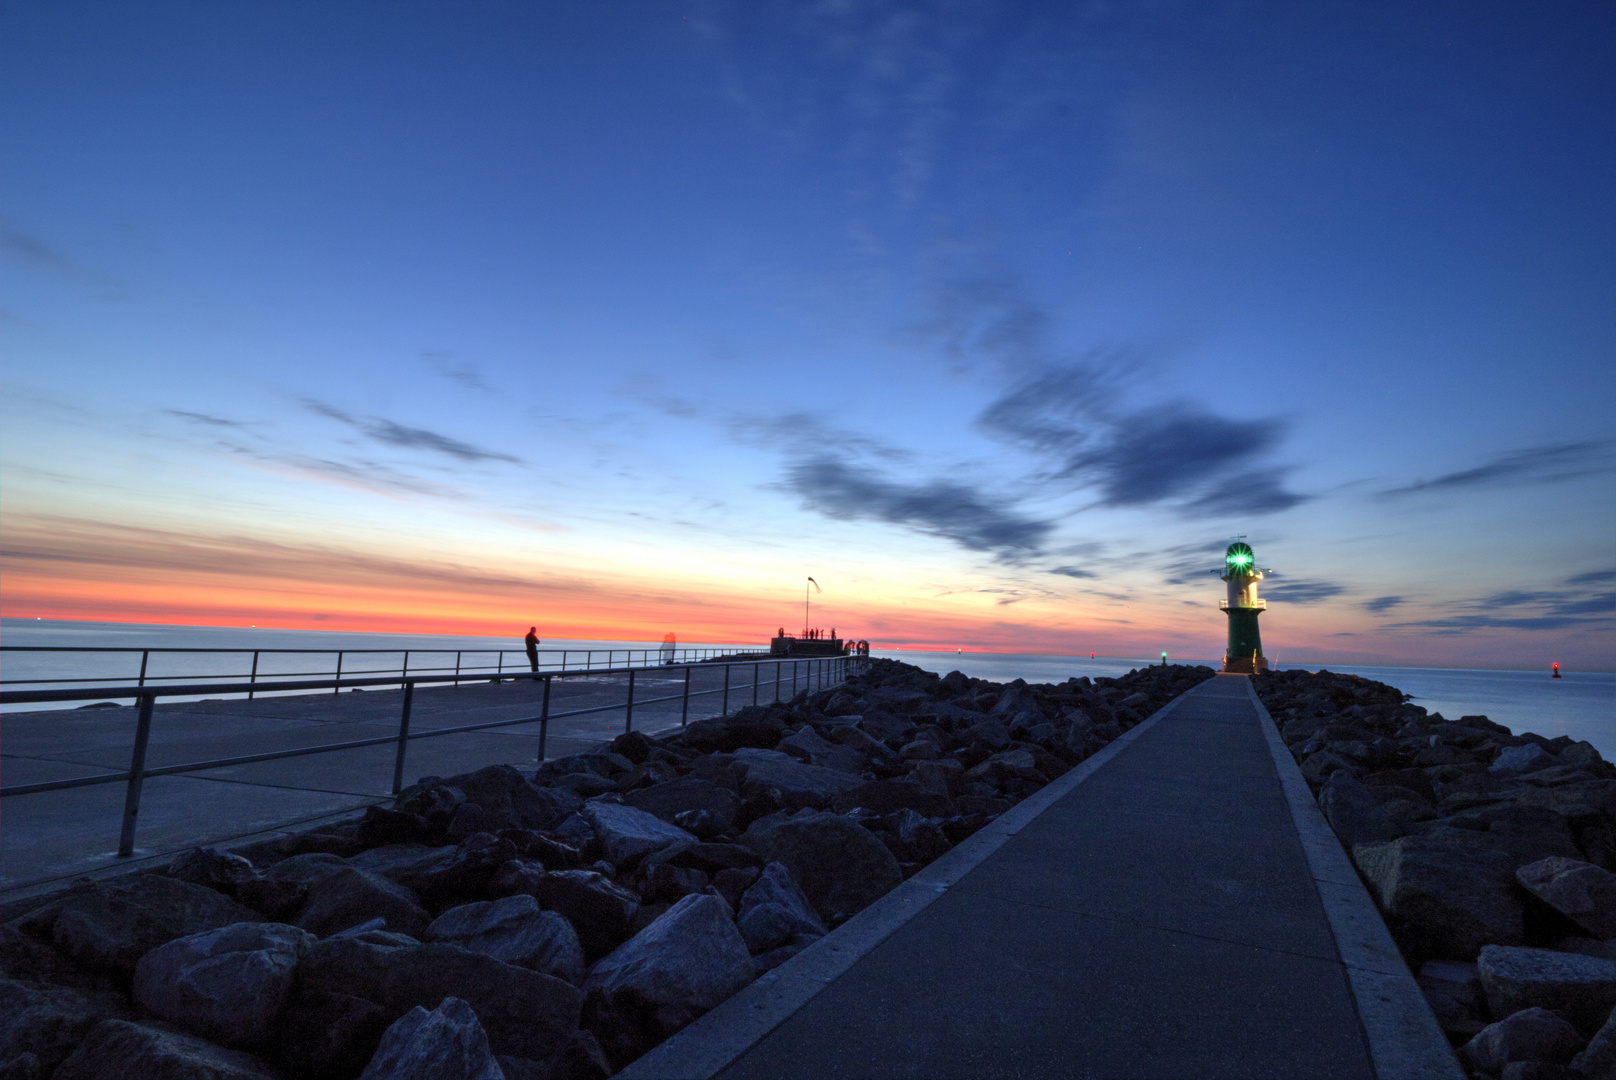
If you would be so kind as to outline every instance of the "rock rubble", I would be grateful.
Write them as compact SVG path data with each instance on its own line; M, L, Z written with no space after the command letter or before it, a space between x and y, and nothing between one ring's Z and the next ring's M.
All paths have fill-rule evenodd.
M1148 667L1118 679L1004 685L878 659L837 687L650 737L637 732L525 773L504 764L449 778L427 777L359 818L226 852L197 848L160 871L81 885L36 903L0 928L0 1076L93 1077L139 1073L178 1077L303 1077L338 1080L385 1075L576 1080L601 1079L824 936L928 863L1212 673L1209 668ZM1559 866L1541 879L1543 895L1605 896L1604 885Z
M1616 1078L1616 1031L1610 1020L1616 991L1616 771L1589 743L1511 731L1481 715L1450 720L1414 705L1394 687L1351 675L1286 670L1256 677L1253 684L1317 797L1321 809L1357 868L1446 1033L1475 1078Z

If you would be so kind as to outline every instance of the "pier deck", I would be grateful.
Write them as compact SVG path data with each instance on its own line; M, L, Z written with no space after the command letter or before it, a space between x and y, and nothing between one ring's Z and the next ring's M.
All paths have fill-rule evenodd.
M1173 1077L1459 1077L1462 1073L1384 929L1242 675L1208 681L939 860L831 935L628 1067L622 1078L786 1078Z
M0 899L12 898L76 875L139 866L204 843L225 843L338 815L390 799L396 742L144 780L134 859L119 859L116 852L127 785L118 783L12 797L0 802ZM398 734L402 695L397 689L184 702L157 702L146 763L149 768ZM20 705L4 711L0 771L11 786L128 770L137 710L132 706L32 711ZM540 715L543 687L535 681L506 680L416 688L411 713L411 732ZM423 775L452 775L503 762L531 771L537 762L541 724L535 723L412 741L406 754L405 784ZM608 711L550 722L545 753L551 758L577 752L625 730L626 675L572 676L553 681L551 713L601 707ZM680 724L681 700L645 705L645 699L680 695L685 674L682 668L638 670L633 728L651 733ZM752 703L752 674L759 678L758 695L767 702L775 692L773 667L734 666L729 708ZM709 691L723 682L722 665L692 667L693 691ZM719 714L722 694L692 697L689 720ZM794 692L788 664L778 693L788 699Z

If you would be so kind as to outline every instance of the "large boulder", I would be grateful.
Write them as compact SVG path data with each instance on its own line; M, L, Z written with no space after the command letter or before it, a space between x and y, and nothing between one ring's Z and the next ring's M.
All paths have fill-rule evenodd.
M467 800L481 806L485 830L492 832L508 828L540 830L549 829L577 810L580 803L576 797L564 791L535 785L509 765L492 765L474 772L444 779L439 783L463 791ZM402 793L398 802L407 802Z
M1489 1007L1494 1016L1508 1016L1525 1009L1536 1007L1561 1011L1583 1030L1592 1033L1607 1019L1616 1003L1616 960L1535 948L1491 946L1482 947L1477 965Z
M326 936L361 924L378 917L387 919L387 929L415 937L423 933L431 919L412 891L381 876L349 866L343 868L312 887L295 924L320 936Z
M224 852L212 847L198 847L174 859L165 870L168 876L213 889L234 897L239 885L258 876L253 864L242 856Z
M1504 748L1489 767L1489 772L1495 775L1515 775L1531 772L1556 764L1556 757L1535 743L1528 743L1524 745Z
M784 732L783 712L764 706L750 706L737 710L732 716L692 722L678 736L678 740L690 749L700 752L732 752L744 748L770 748L776 745Z
M1359 781L1347 770L1339 770L1330 775L1323 785L1318 798L1320 808L1341 843L1350 851L1354 844L1390 841L1403 832L1394 824L1370 789Z
M323 940L310 949L299 969L300 990L312 989L361 997L384 1006L389 1023L416 1005L435 1008L446 996L460 997L472 1006L487 1032L495 1052L542 1060L561 1047L577 1025L583 998L578 988L561 979L531 971L449 943L405 944L395 935L382 935L392 940L377 941L373 935Z
M602 801L591 801L584 806L582 813L597 835L609 861L620 867L632 865L647 855L674 844L698 842L696 837L650 813L628 805Z
M1519 1011L1486 1027L1463 1047L1464 1055L1478 1071L1498 1075L1510 1062L1529 1061L1563 1064L1570 1061L1582 1045L1582 1038L1574 1026L1557 1014L1542 1008L1533 1007Z
M278 1074L262 1060L242 1051L227 1049L192 1036L111 1018L96 1026L53 1075L53 1080L125 1080L136 1077L158 1080L278 1080Z
M735 792L703 778L691 775L644 788L636 789L624 795L624 803L671 823L678 814L695 810L706 810L727 824L733 823L740 804Z
M735 760L745 768L740 792L744 797L772 790L777 791L783 805L790 809L827 807L838 793L858 786L862 781L860 776L832 768L803 764L792 756L771 750L743 749L735 752Z
M10 1061L24 1053L36 1055L42 1075L46 1075L66 1058L94 1027L105 1019L127 1017L128 1011L119 995L108 993L86 993L65 987L33 985L9 979L0 980L0 1063Z
M863 772L867 767L865 756L850 746L826 740L810 726L805 725L802 729L783 738L775 749L808 764L825 767L857 775Z
M709 895L691 895L682 899L634 937L596 964L585 981L586 992L606 998L622 1016L633 1016L654 1027L654 1033L665 1036L680 1029L748 984L754 978L751 957L723 899Z
M860 807L883 814L909 808L927 817L945 817L953 814L953 807L947 796L912 779L894 779L873 780L839 793L832 802L833 809L840 814ZM950 762L957 768L958 762Z
M55 919L52 933L57 946L82 965L128 978L142 955L176 938L237 923L261 920L261 915L208 888L157 874L142 873L90 884L69 897Z
M629 927L639 907L638 898L596 871L572 870L546 874L536 885L535 896L544 908L558 912L573 926L588 958L597 958L610 951L628 937Z
M823 936L827 931L807 897L792 879L786 867L781 862L771 862L763 870L757 881L742 895L738 912L737 926L750 951L754 953L762 953L779 947L798 934Z
M1572 1059L1570 1066L1588 1080L1616 1080L1616 1011L1595 1034L1584 1050Z
M431 1012L418 1005L396 1021L387 1029L375 1054L359 1080L506 1080L491 1050L488 1038L471 1006L459 998L447 997Z
M426 931L428 940L445 941L517 966L577 983L581 982L584 974L584 952L578 936L566 918L556 912L542 910L533 895L517 894L492 902L477 902L450 909L433 922Z
M237 924L173 940L145 954L136 965L133 999L150 1013L215 1042L242 1047L265 1045L274 1031L292 986L295 965L316 939L304 930L280 924L252 922Z
M1531 893L1580 925L1598 939L1616 939L1616 874L1588 862L1561 857L1549 857L1521 867L1516 871L1517 880Z
M1469 961L1484 944L1519 944L1524 932L1522 905L1514 893L1514 861L1494 851L1446 844L1415 835L1384 843L1356 845L1352 857L1383 911L1392 917L1393 931L1405 955L1428 956Z
M280 1060L292 1076L318 1078L346 1078L356 1076L371 1058L388 1024L388 1013L380 1004L359 996L300 985L294 991L283 1013L278 1046Z
M349 865L346 859L330 853L306 853L281 860L260 875L238 883L236 893L241 902L274 920L293 918L304 904L311 888Z
M856 913L903 881L897 859L870 831L846 817L830 813L805 811L793 816L778 814L759 819L744 834L741 841L765 860L783 863L822 919L833 926Z

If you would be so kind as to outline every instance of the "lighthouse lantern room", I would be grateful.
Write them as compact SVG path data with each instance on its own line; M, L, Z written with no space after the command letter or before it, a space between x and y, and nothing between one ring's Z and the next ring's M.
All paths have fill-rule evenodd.
M1227 547L1221 579L1227 583L1227 598L1219 603L1228 616L1228 641L1223 667L1224 672L1253 674L1268 671L1268 664L1263 655L1257 618L1266 607L1266 601L1258 598L1258 584L1266 573L1257 567L1252 547L1238 540Z

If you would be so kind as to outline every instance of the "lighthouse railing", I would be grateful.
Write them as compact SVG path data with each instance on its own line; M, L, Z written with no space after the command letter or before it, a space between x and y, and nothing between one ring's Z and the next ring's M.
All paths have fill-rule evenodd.
M1225 610L1233 609L1240 610L1265 610L1267 606L1267 601L1260 599L1244 603L1236 603L1232 604L1226 599L1219 601L1219 608Z

